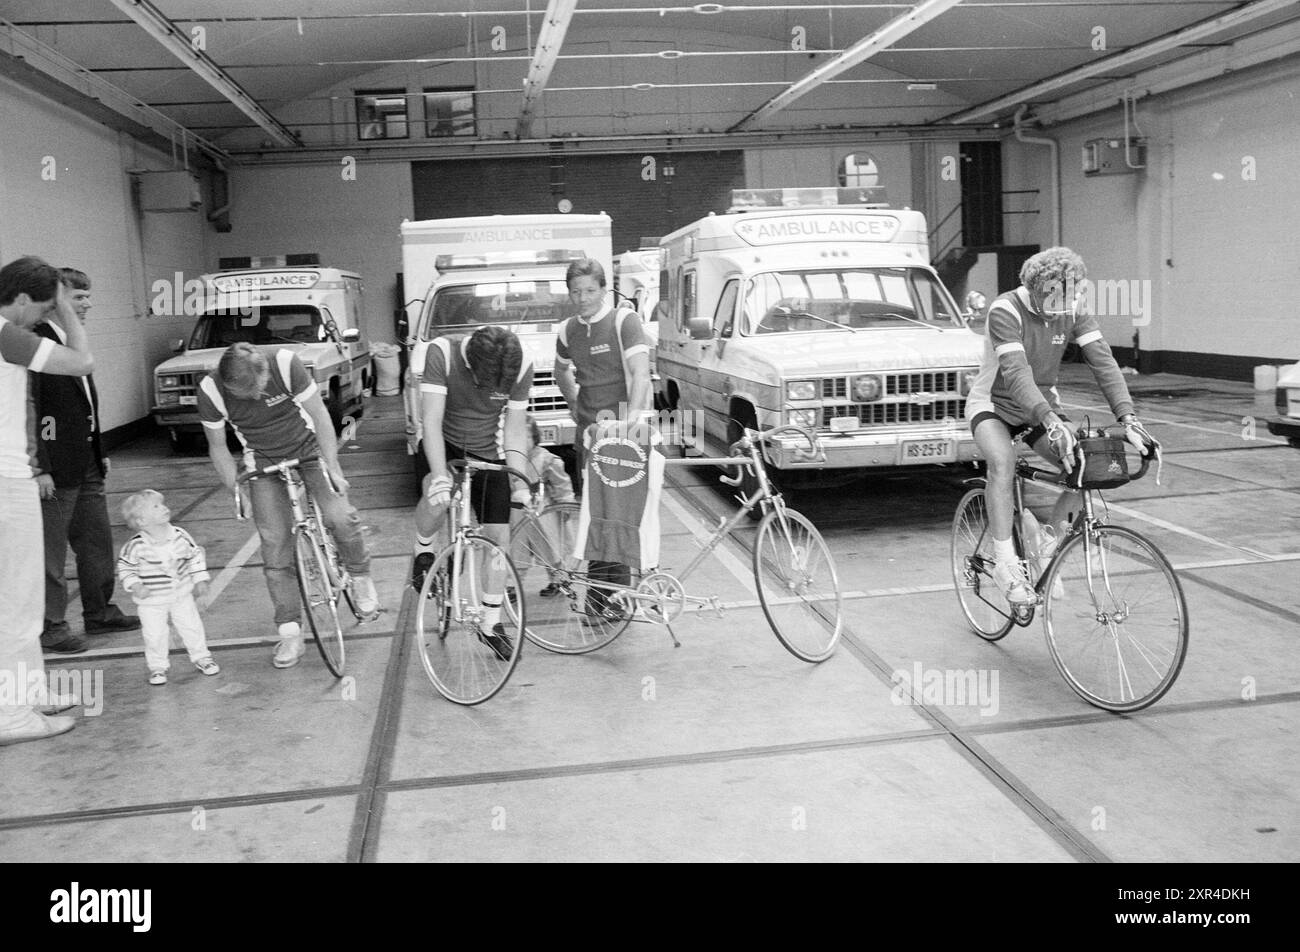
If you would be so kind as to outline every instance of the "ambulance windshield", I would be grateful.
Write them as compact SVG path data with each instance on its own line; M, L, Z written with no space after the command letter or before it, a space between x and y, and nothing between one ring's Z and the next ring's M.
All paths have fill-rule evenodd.
M256 305L240 310L212 310L202 316L196 325L190 343L190 349L223 348L238 342L247 342L259 345L281 343L318 343L328 339L320 311L312 305Z
M909 326L942 329L962 327L954 303L933 275L919 268L848 268L840 270L773 272L757 275L750 279L744 299L742 325L744 333L750 335L884 329L895 330Z
M433 331L446 328L487 325L550 324L558 323L573 313L564 280L523 280L449 286L440 288L426 308L423 320L427 336Z

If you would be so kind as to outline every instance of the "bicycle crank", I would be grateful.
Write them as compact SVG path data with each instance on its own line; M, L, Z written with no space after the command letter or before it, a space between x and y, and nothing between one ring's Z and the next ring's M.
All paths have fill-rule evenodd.
M680 581L673 575L663 572L652 572L641 579L637 587L638 600L647 619L657 623L667 625L676 620L684 611L686 599L685 591Z

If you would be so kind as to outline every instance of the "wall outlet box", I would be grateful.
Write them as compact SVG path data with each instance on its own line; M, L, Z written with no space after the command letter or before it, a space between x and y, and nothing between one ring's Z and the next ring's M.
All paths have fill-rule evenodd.
M193 211L203 206L199 181L187 170L135 172L139 183L140 205L143 211L160 212Z
M1131 137L1128 141L1127 158L1124 137L1115 138L1095 139L1086 141L1082 149L1082 171L1087 176L1114 174L1130 174L1146 167L1147 146L1145 137Z

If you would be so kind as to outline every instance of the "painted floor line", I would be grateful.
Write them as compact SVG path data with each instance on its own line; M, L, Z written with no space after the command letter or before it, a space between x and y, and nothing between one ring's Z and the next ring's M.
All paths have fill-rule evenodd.
M1180 427L1221 436L1232 436L1231 432L1193 424L1146 416L1142 422ZM1083 411L1100 412L1110 412L1108 407L1071 404L1063 402L1062 407ZM1253 442L1285 446L1288 445L1286 441L1260 435L1256 433L1248 442ZM1253 414L1242 414L1247 417Z
M706 526L701 518L687 510L683 504L669 493L663 493L660 500L682 524L686 526L701 545L707 544L712 534L712 527ZM724 546L720 545L712 551L715 558L729 570L751 596L757 597L752 571Z
M214 603L220 595L260 546L260 535L254 531L233 557L221 570L210 585L208 598L210 603Z
M1125 506L1108 502L1109 508L1130 518L1139 520L1147 523L1201 542L1219 547L1245 552L1260 560L1270 560L1267 554L1243 545L1221 541L1159 518L1145 514Z

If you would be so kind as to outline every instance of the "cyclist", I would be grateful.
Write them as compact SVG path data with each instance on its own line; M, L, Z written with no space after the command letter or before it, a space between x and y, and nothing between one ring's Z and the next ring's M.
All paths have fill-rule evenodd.
M419 591L434 560L434 541L439 526L443 524L453 486L448 467L448 461L470 459L499 463L508 457L520 471L526 470L525 437L526 413L533 376L532 363L525 360L518 336L501 326L482 326L469 335L452 335L435 338L427 350L421 385L424 454L430 467L415 514L417 537L411 585ZM475 472L471 485L471 504L484 536L505 548L508 544L512 495L509 478L505 472ZM480 637L504 662L514 650L499 620L506 582L503 567L489 566L481 599L484 622ZM526 499L526 488L517 491Z
M1126 383L1094 316L1082 312L1080 305L1087 268L1080 256L1065 247L1053 247L1029 257L1020 270L1021 286L996 298L989 308L983 362L967 399L966 412L977 445L987 464L987 508L995 553L994 580L1013 604L1025 604L1034 598L1024 564L1017 559L1012 539L1013 489L1016 455L1012 440L1019 435L1042 457L1071 471L1075 438L1061 409L1056 384L1064 349L1071 340L1079 347L1117 420L1125 425L1127 441L1144 454L1155 442L1138 420ZM1063 493L1051 517L1060 535L1069 525L1069 511L1076 493ZM1037 546L1040 560L1051 555L1047 546Z
M203 378L198 388L197 409L207 437L210 458L224 485L233 491L237 480L237 465L226 444L225 426L229 423L243 447L243 462L247 471L295 458L302 460L301 475L339 549L352 581L352 592L358 612L369 617L378 612L378 598L370 573L369 554L357 513L347 498L348 485L338 461L336 435L316 384L296 355L290 350L277 350L272 361L250 342L233 343L222 355L216 372ZM305 649L300 623L301 606L294 564L294 545L291 504L279 477L257 477L250 481L254 520L260 536L266 583L271 597L279 640L273 658L274 667L287 668L297 664Z

